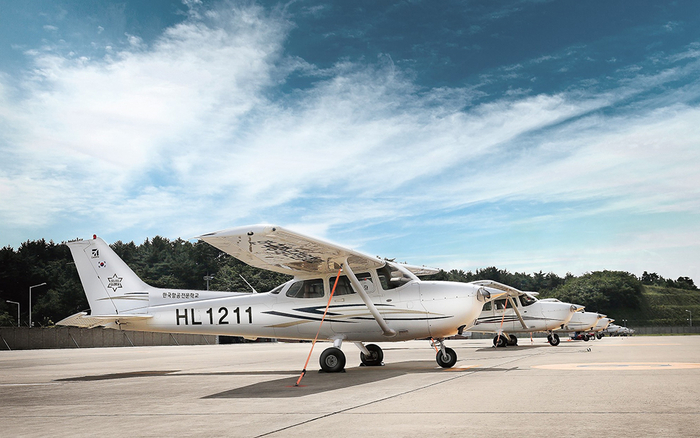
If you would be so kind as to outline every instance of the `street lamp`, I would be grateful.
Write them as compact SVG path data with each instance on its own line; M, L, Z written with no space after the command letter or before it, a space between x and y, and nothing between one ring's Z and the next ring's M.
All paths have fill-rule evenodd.
M204 280L206 281L206 289L208 292L209 288L209 281L214 279L214 276L210 275L206 275L208 276L204 276L203 279Z
M623 319L622 322L623 322L625 327L627 327L627 321L629 320Z
M48 284L44 282L44 283L39 284L32 286L29 287L29 327L32 327L32 318L31 307L32 309L31 300L31 296L32 288L38 287Z
M20 326L20 303L18 302L7 300L5 301L9 303L16 304L17 306L17 324L19 328Z
M691 328L692 326L692 313L691 311L686 309L685 311L689 313L689 324Z

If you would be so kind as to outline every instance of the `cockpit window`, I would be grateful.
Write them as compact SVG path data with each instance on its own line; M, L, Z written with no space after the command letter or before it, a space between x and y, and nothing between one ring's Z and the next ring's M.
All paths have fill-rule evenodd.
M532 297L528 295L521 295L520 298L521 303L523 307L528 306L534 304L537 300Z
M388 262L385 266L377 270L378 276L383 289L388 290L393 289L399 287L413 279L400 270L393 266L392 267Z
M307 280L295 282L289 289L286 294L287 297L296 298L320 298L324 296L323 280L319 279L315 279L313 280Z
M492 309L492 304L490 301L485 303L484 304L482 308L482 311L491 311Z

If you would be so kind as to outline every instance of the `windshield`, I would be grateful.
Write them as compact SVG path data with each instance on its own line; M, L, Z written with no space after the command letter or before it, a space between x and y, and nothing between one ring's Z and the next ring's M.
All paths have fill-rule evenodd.
M537 300L534 298L526 294L520 296L520 300L523 307L528 306L534 304Z
M388 262L384 266L376 271L383 289L388 290L399 287L417 278L411 274L402 270Z

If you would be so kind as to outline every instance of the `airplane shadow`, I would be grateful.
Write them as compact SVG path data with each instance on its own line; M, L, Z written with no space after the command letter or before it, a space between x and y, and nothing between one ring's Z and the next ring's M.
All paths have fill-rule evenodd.
M489 347L476 349L477 352L498 351L500 352L512 350L518 351L535 349L542 348L557 348L552 346L549 344L542 344L538 345L524 345L510 346L498 348L491 346Z
M412 361L406 362L393 363L380 367L364 367L346 368L346 372L330 374L318 371L307 371L299 386L295 386L300 374L298 371L295 376L262 382L221 392L204 397L205 399L240 398L257 399L264 398L294 398L373 383L409 374L425 374L466 372L501 371L511 371L511 369L493 368L456 368L448 369L436 368L434 361Z
M54 381L67 382L81 382L151 377L218 376L285 376L279 378L232 389L203 397L205 399L215 399L238 398L246 399L293 398L316 394L373 383L409 374L501 372L511 371L518 368L486 368L472 367L444 369L437 367L434 361L412 361L392 363L381 367L370 367L360 366L346 369L343 373L325 373L314 369L307 371L299 386L295 386L301 371L281 370L275 371L187 372L181 373L177 370L153 371L155 370L82 376L58 379Z

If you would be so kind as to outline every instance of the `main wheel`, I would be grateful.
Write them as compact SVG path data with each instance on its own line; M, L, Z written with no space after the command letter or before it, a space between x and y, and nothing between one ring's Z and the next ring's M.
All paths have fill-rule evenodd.
M547 337L547 338L550 345L555 346L559 345L560 341L560 340L557 334L552 334Z
M503 335L498 336L498 335L494 337L493 342L494 346L497 347L505 347L509 343L508 342L507 338Z
M378 346L374 344L369 344L364 347L370 352L370 356L365 355L362 351L360 354L361 362L366 366L378 366L382 365L383 357L383 353L382 349Z
M518 340L516 336L514 335L509 335L509 338L508 345L513 346L517 346L518 344L517 345Z
M450 368L454 366L457 360L457 356L455 351L450 348L445 348L445 354L443 355L442 351L438 351L436 356L436 360L439 365L444 368Z
M589 335L585 334L583 336L583 340L586 342L588 342L590 339Z
M596 336L598 340L602 339L603 335L604 334L600 333L596 335Z
M346 362L346 358L343 352L338 348L334 347L330 347L323 351L321 355L319 360L320 364L322 370L326 372L340 372L344 369Z

